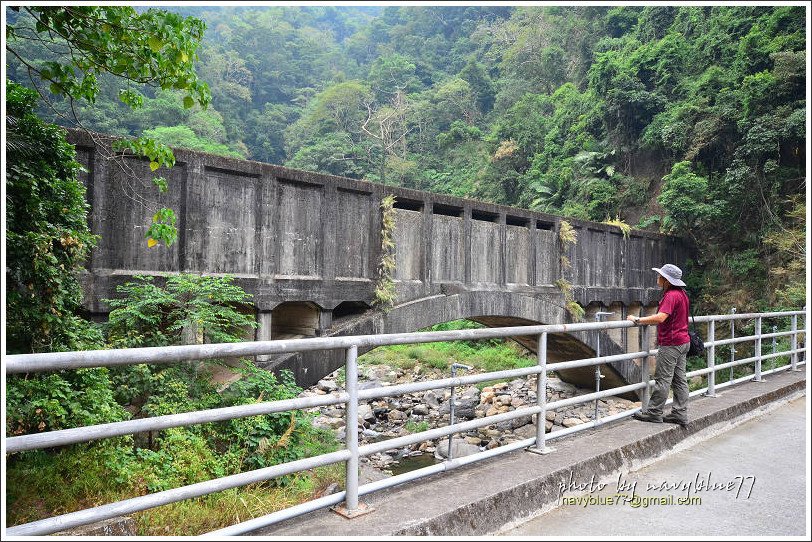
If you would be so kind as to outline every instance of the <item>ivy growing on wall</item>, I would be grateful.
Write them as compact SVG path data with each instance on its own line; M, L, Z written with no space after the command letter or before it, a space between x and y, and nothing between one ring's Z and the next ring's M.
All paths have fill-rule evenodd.
M380 206L381 210L381 257L378 267L378 281L374 293L374 304L386 310L395 304L396 294L394 282L394 273L396 265L395 254L395 244L393 238L395 223L394 196L390 194L382 199Z
M577 244L577 233L568 221L562 220L559 225L559 230L558 234L559 240L561 270L563 275L564 270L571 268L571 263L566 254L570 246ZM564 295L565 304L564 308L572 317L576 321L580 321L583 317L585 310L574 299L573 288L572 283L567 280L563 277L555 282L556 286L561 290Z
M571 316L574 321L581 321L585 313L584 309L574 298L572 283L563 278L556 281L555 285L561 290L564 295L564 299L565 303L564 308Z
M560 248L560 260L562 272L571 267L571 263L566 254L569 246L577 244L577 233L566 220L562 220L559 225L559 232L558 232Z

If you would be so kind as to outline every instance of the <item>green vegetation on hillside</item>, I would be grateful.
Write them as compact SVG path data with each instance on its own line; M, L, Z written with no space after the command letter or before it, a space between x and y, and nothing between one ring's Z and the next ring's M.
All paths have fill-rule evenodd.
M254 326L249 296L224 279L180 275L160 280L145 278L123 286L106 326L93 325L81 311L81 265L98 240L87 227L87 205L76 154L56 124L76 126L127 138L118 149L148 158L152 172L175 164L170 146L276 163L338 175L675 234L695 242L698 255L684 270L698 313L798 308L805 302L806 33L803 6L746 6L520 7L516 6L262 7L144 7L43 6L7 8L6 159L6 354L239 340ZM312 427L308 416L298 413L249 418L8 456L6 486L10 525L319 453L338 446L330 435ZM244 362L229 362L64 371L52 374L8 376L6 393L7 436L291 397L300 389ZM300 502L341 476L334 467L139 513L139 534L196 534ZM456 360L488 371L534 364L518 347L496 341L391 347L366 354L364 361L411 368L419 362L442 371ZM177 234L172 209L150 209L149 245L172 242ZM390 270L383 266L378 299L385 306L391 302ZM564 276L559 285L574 316L581 311ZM217 378L236 372L243 377L231 384ZM716 355L724 361L731 351L721 346ZM156 176L156 188L166 190L166 180ZM561 244L574 243L563 227Z
M174 93L184 109L208 106L211 96L208 85L198 78L194 65L205 25L201 20L158 9L137 10L126 6L73 6L60 7L48 6L8 7L5 45L9 60L7 68L10 79L32 86L40 97L40 110L60 124L75 124L87 130L104 117L95 117L96 99L101 96L103 102L111 100L129 110L140 110L144 105L143 88ZM131 131L109 148L97 145L97 152L114 162L121 159L124 152L148 159L151 172L163 167L170 168L176 163L168 140L162 141ZM149 210L153 222L146 232L146 243L151 247L161 242L171 245L177 238L174 210L165 208ZM123 182L134 193L137 182L130 175L123 175ZM162 191L166 191L166 179L157 176L152 182Z
M209 109L188 108L178 91L132 86L144 98L141 108L124 108L112 79L99 73L96 102L76 105L86 126L120 136L142 132L168 144L352 177L475 198L600 221L611 218L684 236L697 242L698 256L687 271L704 311L800 305L803 301L802 247L776 242L783 236L804 233L795 216L805 214L802 199L805 159L805 36L803 8L790 6L444 7L395 6L371 8L349 7L309 7L169 8L201 19L206 27L195 66L200 78L209 83L212 97ZM9 77L24 83L26 68L13 57L9 59ZM49 58L44 49L31 43L24 51L39 63ZM13 28L31 23L28 14L9 12Z

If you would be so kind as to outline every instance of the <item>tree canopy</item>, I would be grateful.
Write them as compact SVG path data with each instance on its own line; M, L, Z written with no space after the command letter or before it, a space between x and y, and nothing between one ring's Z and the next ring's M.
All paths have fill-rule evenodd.
M198 78L194 65L205 27L201 20L158 9L140 11L126 6L41 6L7 8L16 15L6 28L6 51L11 59L12 77L21 81L24 74L50 110L63 123L87 126L77 101L93 109L102 89L101 77L108 76L104 90L104 99L110 99L114 80L121 83L116 94L118 101L137 111L144 105L143 87L179 91L183 108L189 109L198 104L204 108L211 102L209 86ZM150 158L152 170L174 165L174 157L167 144L148 137L133 137L117 143L114 148ZM154 215L165 220L156 220L146 233L151 247L161 241L171 244L177 236L174 227L167 227L174 219L173 210L161 209Z
M187 39L197 40L199 26L179 22L192 15L206 23L193 68L211 84L211 104L205 113L198 104L188 108L189 89L139 86L134 78L129 88L143 96L141 109L126 108L109 76L98 75L96 102L76 109L86 125L103 132L133 136L140 133L170 144L413 188L431 190L599 221L616 216L632 225L685 233L702 223L702 235L694 235L703 250L702 262L717 262L725 251L753 249L763 260L777 248L761 241L769 232L789 226L790 197L802 190L805 154L805 35L801 6L616 6L521 7L515 6L261 7L176 7L173 21L193 30ZM668 195L685 180L706 181L691 197L701 215L687 222L678 217L685 201ZM161 48L154 53L147 37L142 50L169 59L192 46L161 37ZM53 55L33 41L26 50L30 65L43 66ZM28 70L10 54L10 77L21 82ZM12 24L36 24L37 10L22 10ZM759 265L759 276L768 281L768 268Z

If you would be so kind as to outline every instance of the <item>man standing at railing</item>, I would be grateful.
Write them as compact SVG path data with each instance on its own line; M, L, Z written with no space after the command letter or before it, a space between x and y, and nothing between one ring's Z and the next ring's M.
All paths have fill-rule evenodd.
M659 274L657 278L658 286L663 289L663 296L659 304L657 314L645 317L630 315L626 318L637 325L657 324L658 351L656 365L654 389L649 400L647 410L636 413L632 416L638 420L657 423L667 422L679 424L683 426L687 424L687 404L689 396L689 389L686 376L686 356L691 344L688 329L689 300L684 289L685 283L681 280L682 270L672 264L667 264L659 268L651 268ZM668 397L669 388L673 388L673 403L670 414L663 417L663 408Z

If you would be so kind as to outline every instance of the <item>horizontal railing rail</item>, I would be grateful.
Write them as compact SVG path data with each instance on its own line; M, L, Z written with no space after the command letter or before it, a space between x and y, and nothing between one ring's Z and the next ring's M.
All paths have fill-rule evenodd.
M137 364L161 364L185 361L233 357L267 355L321 350L387 346L461 340L475 340L523 336L536 336L542 333L572 333L584 331L618 329L634 326L630 321L615 321L611 322L521 326L444 331L297 339L159 347L132 348L112 350L100 350L10 355L6 357L6 373L17 373L39 372L96 367L110 367Z
M596 408L593 421L545 434L546 412L641 390L641 404L646 407L650 385L649 360L659 351L651 346L648 326L640 326L642 349L638 352L581 359L547 364L547 341L550 334L622 329L635 326L629 321L602 322L373 335L150 348L49 353L6 356L5 373L14 374L147 363L159 364L204 359L335 349L345 349L346 390L325 395L190 412L12 437L5 439L5 452L11 453L55 447L144 432L331 405L344 404L347 422L356 420L359 401L504 379L537 375L537 403L511 411L359 446L357 423L346 423L346 449L57 516L8 528L8 535L44 535L107 519L335 463L346 462L346 490L210 533L215 536L241 534L324 507L343 503L348 513L359 509L358 496L526 447L545 454L547 441L624 418L638 411L637 407L600 419ZM357 348L462 340L475 340L535 335L538 339L537 366L358 390L357 378ZM708 386L690 393L714 396L715 389L750 380L761 380L762 376L803 365L797 356L808 349L797 345L799 335L808 333L808 317L803 331L798 329L797 317L806 311L769 312L699 316L692 320L707 323L707 367L688 372L686 377L707 376ZM498 423L535 415L537 436L361 486L358 482L358 460L362 457ZM640 360L641 382L590 393L547 403L546 372L629 360ZM754 319L756 335L715 340L715 322ZM715 346L753 341L756 355L716 365ZM718 370L754 364L754 373L716 385L715 377ZM791 317L791 331L760 333L763 319ZM763 355L761 349L764 339L777 337L791 337L790 349ZM762 372L762 361L789 356L791 363Z
M690 322L702 322L738 320L747 319L754 319L758 317L767 318L792 317L806 314L806 310L800 310L798 311L784 311L764 313L739 313L712 315L705 315L688 318Z

